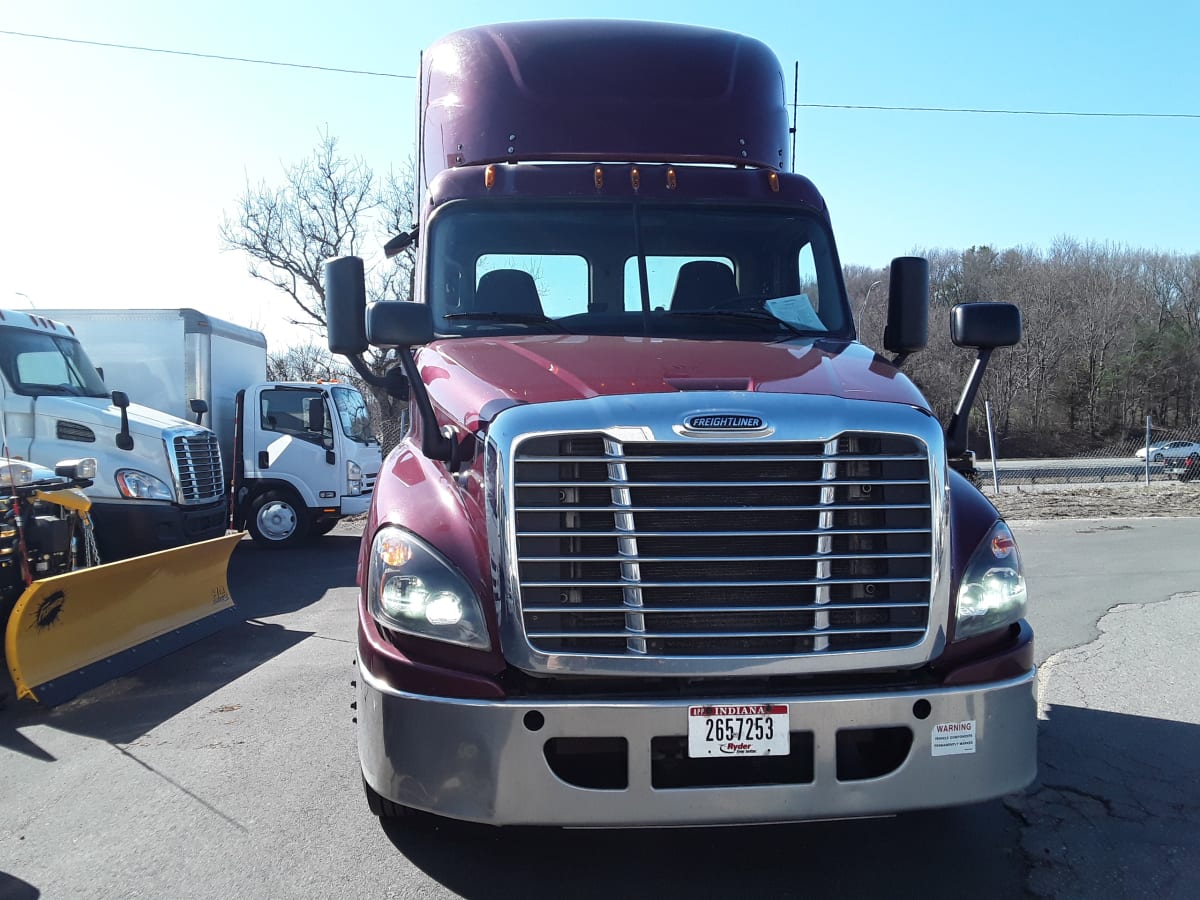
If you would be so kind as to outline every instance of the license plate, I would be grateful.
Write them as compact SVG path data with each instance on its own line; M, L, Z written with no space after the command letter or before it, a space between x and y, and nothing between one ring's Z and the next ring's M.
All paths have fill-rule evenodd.
M729 756L750 756L787 755L790 751L788 706L781 704L748 704L721 706L691 706L688 711L688 754L690 758Z

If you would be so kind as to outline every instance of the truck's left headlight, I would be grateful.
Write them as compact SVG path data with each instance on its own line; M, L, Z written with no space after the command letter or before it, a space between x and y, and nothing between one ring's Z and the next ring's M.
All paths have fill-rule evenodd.
M116 483L122 495L128 498L173 501L175 497L173 491L160 479L143 471L130 469L122 469L115 472Z
M372 543L367 599L369 611L378 622L391 629L413 635L484 650L489 649L491 644L478 597L466 580L441 554L411 534L393 526L386 526L376 534Z
M359 496L362 492L362 469L360 464L354 460L347 460L347 473L348 495L353 496Z
M1011 532L1005 522L997 522L977 547L968 564L958 591L955 636L955 640L975 636L1008 625L1021 619L1026 613L1026 585L1019 553Z

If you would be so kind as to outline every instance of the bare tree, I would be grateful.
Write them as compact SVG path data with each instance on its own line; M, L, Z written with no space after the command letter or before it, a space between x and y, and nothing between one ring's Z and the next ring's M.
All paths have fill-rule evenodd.
M281 351L267 353L267 378L273 381L296 381L307 382L323 380L354 380L352 370L345 364L335 358L325 346L312 342L290 346Z
M341 152L336 138L323 131L316 148L302 161L284 167L282 185L248 184L234 216L227 216L219 231L224 248L247 254L250 275L273 285L292 300L297 310L288 321L312 328L316 335L323 336L326 328L325 292L322 277L322 264L331 257L356 254L368 259L367 292L369 301L412 300L414 264L413 247L390 260L381 259L380 247L397 232L410 230L414 222L414 167L411 162L379 179L362 157L348 157ZM386 391L359 383L365 388L383 431L385 448L398 439L399 429L388 422L403 422L407 404L388 395ZM297 371L318 361L303 349L289 348L275 358L280 370ZM372 353L365 361L378 375L395 363L380 353Z

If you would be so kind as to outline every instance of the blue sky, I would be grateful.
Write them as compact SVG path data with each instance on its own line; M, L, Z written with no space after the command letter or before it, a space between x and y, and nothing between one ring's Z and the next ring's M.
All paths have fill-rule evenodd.
M0 34L1 163L5 174L0 234L0 307L191 307L265 331L275 347L301 339L282 323L293 311L290 299L245 275L245 259L219 248L217 228L249 180L279 183L283 165L308 155L324 128L380 172L412 154L414 82L76 45ZM913 249L977 245L1046 247L1058 236L1186 253L1200 253L1200 118L1084 118L826 109L800 110L797 168L814 180L830 204L843 262L878 266ZM1200 3L1125 3L884 4L851 2L770 6L705 2L685 4L615 0L602 7L605 17L682 21L748 33L772 46L788 73L799 60L801 103L1200 114L1200 74L1194 40L1200 32ZM0 5L0 30L412 75L421 49L449 30L485 22L579 15L580 6L522 0L505 4L361 2L341 4L242 0L184 4L111 0L103 4L64 1Z

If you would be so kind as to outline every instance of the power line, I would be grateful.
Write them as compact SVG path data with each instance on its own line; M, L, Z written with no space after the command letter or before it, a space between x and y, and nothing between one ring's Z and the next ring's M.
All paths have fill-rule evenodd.
M4 30L0 30L0 34L21 37L115 49L131 50L218 60L347 74L415 80L415 76L391 73L333 67L251 58L229 56L207 53L105 42Z
M1074 117L1176 119L1200 119L1200 113L1152 113L1097 111L1047 110L936 107L833 104L816 103L799 103L793 105L803 108L891 111L986 114L995 115L1060 116Z
M1162 113L1095 111L982 108L816 103L792 103L797 108L868 111L911 112L1056 117L1125 118L1151 119L1200 119L1200 113ZM182 50L97 41L0 29L0 35L22 37L112 49L119 49L263 65L336 73L414 80L416 76L393 73L296 63Z

